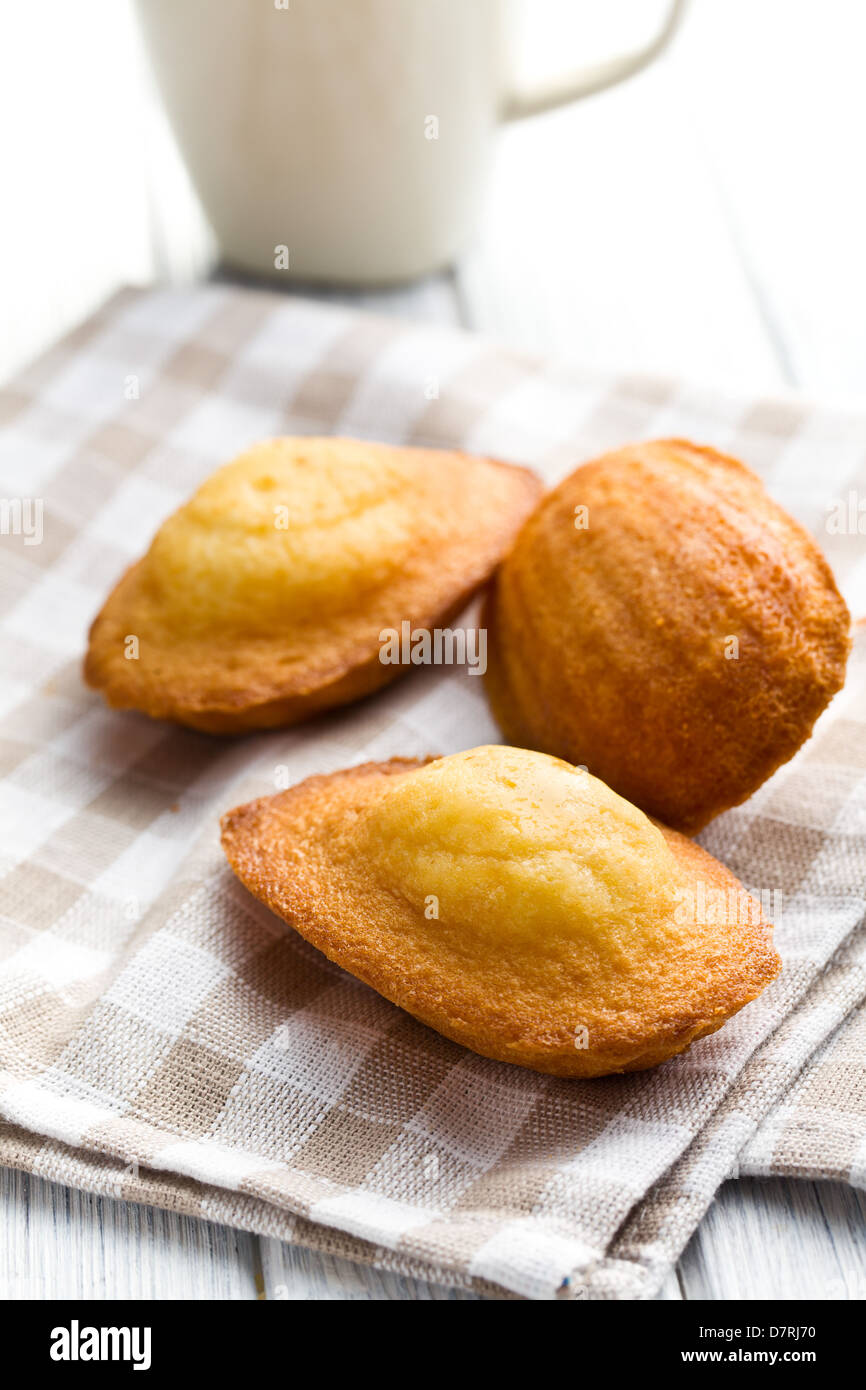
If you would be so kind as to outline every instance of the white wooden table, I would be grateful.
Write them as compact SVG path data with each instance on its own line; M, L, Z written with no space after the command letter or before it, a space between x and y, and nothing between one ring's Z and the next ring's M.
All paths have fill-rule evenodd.
M382 312L463 324L525 348L620 369L679 374L735 391L794 389L833 400L866 400L866 191L862 143L866 126L866 5L857 0L697 0L671 55L627 86L577 107L504 130L481 226L454 272L389 294L326 295ZM6 127L31 133L11 171L15 198L28 199L29 217L3 218L0 288L7 330L0 348L0 371L9 370L88 310L122 279L179 278L207 271L208 241L162 120L137 69L136 40L124 3L94 0L72 12L60 0L18 13L17 48L5 42L1 18L0 101L11 105ZM0 1297L434 1299L470 1297L357 1267L220 1227L88 1195L0 1169ZM865 1298L866 1292L866 1197L839 1185L743 1180L725 1185L662 1293L666 1299ZM600 0L532 0L544 18L534 47L562 50L562 24L596 42ZM42 88L27 83L21 55L49 30L54 37ZM52 115L39 94L50 86L56 97ZM115 60L110 72L102 67L109 36ZM65 199L56 222L58 185ZM107 100L118 119L103 119Z

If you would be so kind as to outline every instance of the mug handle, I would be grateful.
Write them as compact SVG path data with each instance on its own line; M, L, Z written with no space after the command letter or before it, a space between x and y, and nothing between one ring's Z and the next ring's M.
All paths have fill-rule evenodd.
M502 116L507 120L532 116L613 86L643 69L665 49L679 28L689 0L672 0L665 22L659 32L645 45L586 68L577 69L510 92L506 96Z

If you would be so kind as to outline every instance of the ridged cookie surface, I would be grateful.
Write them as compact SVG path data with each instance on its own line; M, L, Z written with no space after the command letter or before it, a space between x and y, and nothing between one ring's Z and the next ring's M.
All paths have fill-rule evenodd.
M494 713L507 739L584 765L625 797L667 824L692 834L720 811L743 801L807 739L816 718L843 683L849 644L849 615L826 562L810 536L771 499L756 476L737 461L708 448L672 438L620 449L578 469L545 498L525 526L492 585L482 622L489 628L487 690Z

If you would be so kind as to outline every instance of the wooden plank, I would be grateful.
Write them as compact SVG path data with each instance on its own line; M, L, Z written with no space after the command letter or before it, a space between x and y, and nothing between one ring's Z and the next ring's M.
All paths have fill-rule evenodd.
M258 1238L225 1227L147 1207L97 1197L12 1170L0 1168L0 1226L5 1234L0 1246L0 1296L7 1300L78 1299L256 1299L260 1283Z
M862 1195L841 1185L770 1179L741 1179L725 1184L685 1251L679 1265L679 1278L686 1299L758 1300L848 1299L866 1297L866 1205Z
M15 135L4 148L3 256L0 260L0 302L3 306L3 331L0 337L0 379L80 320L121 283L149 279L154 268L143 171L138 43L130 6L113 0L91 0L86 12L76 12L61 0L47 0L38 10L30 6L0 7L0 124ZM53 42L45 44L46 25Z
M626 85L572 107L510 126L501 134L488 196L475 241L457 269L466 322L528 350L554 354L620 371L684 374L690 378L748 390L775 389L784 381L775 352L719 207L719 195L686 121L674 76L676 64L666 59ZM549 38L554 51L558 33L551 23Z
M671 1270L664 1282L656 1297L656 1301L682 1301L685 1297L680 1282L676 1268Z
M863 54L866 49L866 6L854 0L822 5L784 0L728 0L722 5L693 5L676 50L675 65L684 123L691 130L718 189L721 209L767 328L791 383L820 398L862 400L866 386L866 184L862 176L862 137L866 124L866 85L863 81Z
M839 1264L838 1277L833 1277L826 1283L823 1296L835 1299L866 1300L866 1193L842 1183L814 1183L815 1194L826 1225L827 1239L831 1242Z

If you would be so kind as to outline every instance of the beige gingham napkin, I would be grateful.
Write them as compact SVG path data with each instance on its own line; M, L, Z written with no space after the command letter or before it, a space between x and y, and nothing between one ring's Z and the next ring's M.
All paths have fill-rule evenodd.
M561 1081L479 1058L432 1033L331 964L244 892L223 861L216 832L220 810L310 774L373 758L452 751L497 738L478 680L456 670L421 670L377 697L297 729L226 742L107 710L79 681L87 626L109 586L168 514L212 468L267 434L316 432L460 447L533 465L552 482L584 458L626 441L677 432L741 454L825 546L855 612L866 611L866 547L855 517L866 479L866 418L771 400L742 401L656 379L617 378L529 359L452 330L360 317L347 309L222 287L121 295L0 394L0 496L5 497L0 626L0 1161L70 1184L184 1211L464 1286L531 1297L640 1297L656 1290L724 1177L737 1170L864 1178L863 1020L853 1013L866 989L866 644L858 644L847 684L802 752L746 805L716 820L701 838L754 891L771 895L785 970L773 986L721 1031L654 1072L587 1082Z

